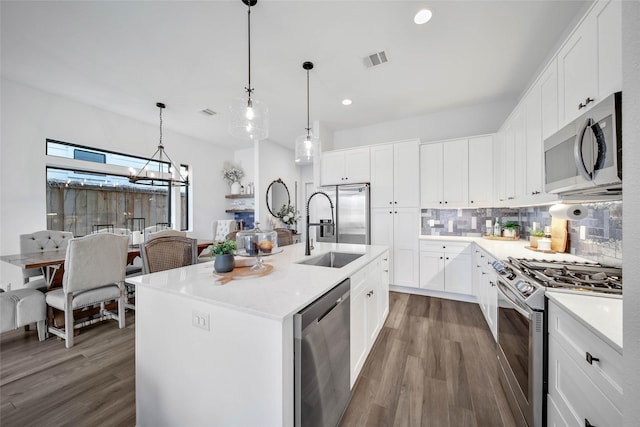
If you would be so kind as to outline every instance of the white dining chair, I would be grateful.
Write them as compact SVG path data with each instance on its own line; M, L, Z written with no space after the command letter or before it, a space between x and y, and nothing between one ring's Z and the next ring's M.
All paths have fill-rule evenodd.
M67 349L74 345L74 329L103 320L112 319L117 320L121 329L125 327L125 301L124 284L127 260L128 246L128 237L107 233L98 233L79 238L74 238L69 241L65 259L65 269L62 288L51 291L46 294L46 303L50 307L64 312L64 330L49 324L49 332L64 339ZM78 311L78 317L74 321L74 310L84 310L99 307L98 313L84 318L82 311ZM117 300L117 313L107 310L104 303Z

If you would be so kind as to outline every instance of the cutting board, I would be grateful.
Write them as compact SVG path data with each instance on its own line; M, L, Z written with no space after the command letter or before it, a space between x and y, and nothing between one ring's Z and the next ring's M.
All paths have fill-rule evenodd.
M551 225L551 250L553 251L562 253L566 251L567 243L567 238L568 234L567 229L567 220L552 218Z
M234 268L231 272L225 273L221 273L213 272L214 276L218 276L216 282L221 285L223 285L233 280L253 278L260 277L270 274L273 270L273 265L264 263L265 269L260 271L252 271L250 267L238 267Z

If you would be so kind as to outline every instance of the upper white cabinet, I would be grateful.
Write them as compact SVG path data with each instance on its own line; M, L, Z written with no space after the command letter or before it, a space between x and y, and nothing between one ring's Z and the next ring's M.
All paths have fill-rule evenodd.
M420 146L420 183L421 190L420 203L422 207L439 208L448 208L467 207L469 199L469 174L468 139L462 139L424 145Z
M525 152L525 117L520 104L513 112L504 126L503 138L501 142L502 162L500 174L501 179L500 200L503 204L512 205L523 202L525 193L525 175L526 171Z
M419 144L418 140L379 145L371 147L371 207L418 207L420 194L418 189L420 164L419 153Z
M369 146L362 148L358 148L326 152L322 154L321 163L321 185L333 185L369 182L371 178L370 173L370 157Z
M493 184L494 176L493 159L494 155L493 148L493 135L473 138L468 139L468 191L469 207L489 207L493 206Z
M597 2L582 22L559 51L557 56L558 66L558 83L560 126L574 119L600 100L613 92L621 90L622 67L621 54L621 2L616 0L602 0Z
M539 86L541 110L541 134L543 139L548 137L554 133L559 129L558 125L559 121L558 92L557 58L554 58L542 74L537 84Z

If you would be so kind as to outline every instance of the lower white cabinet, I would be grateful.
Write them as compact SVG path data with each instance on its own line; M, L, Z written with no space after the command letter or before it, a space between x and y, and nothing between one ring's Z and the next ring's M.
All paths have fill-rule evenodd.
M442 241L420 241L420 288L438 291L468 295L472 295L471 252L471 243Z
M495 340L497 340L497 277L492 265L495 259L485 251L476 246L474 253L475 256L473 265L474 293L482 312Z
M548 401L552 401L555 407L552 411L548 411L548 424L576 426L619 426L623 425L622 408L623 399L622 390L622 355L555 303L549 299L548 389Z
M351 276L350 317L350 358L351 362L350 379L352 388L380 331L388 314L389 292L388 269L389 255L386 251L382 256Z
M420 210L416 208L377 208L371 209L371 236L372 244L388 246L390 248L389 271L390 283L397 286L414 287L419 287L419 242L417 236L420 229Z

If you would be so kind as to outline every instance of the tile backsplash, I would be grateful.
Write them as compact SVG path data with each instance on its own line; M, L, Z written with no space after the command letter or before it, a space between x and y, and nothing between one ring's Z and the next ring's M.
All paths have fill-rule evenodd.
M486 228L489 221L492 225L497 218L503 223L510 221L518 222L520 226L520 234L522 239L527 239L534 223L539 224L540 229L551 224L551 217L548 210L550 206L539 206L535 207L509 208L449 209L422 209L421 231L423 235L456 236L473 236L478 237L492 232ZM586 218L578 221L568 221L568 247L567 252L598 262L609 265L622 266L622 201L582 204L587 208L588 214Z

